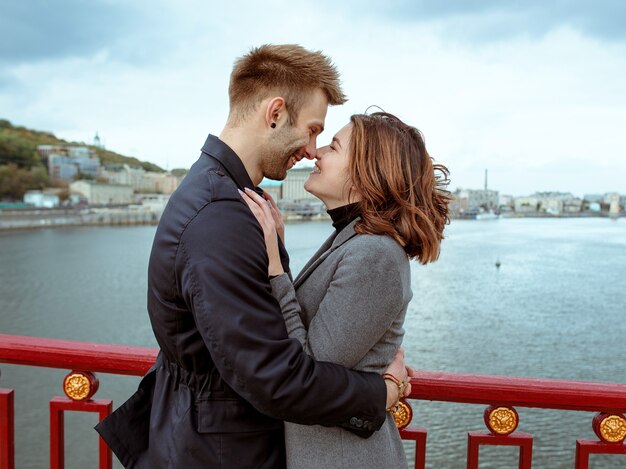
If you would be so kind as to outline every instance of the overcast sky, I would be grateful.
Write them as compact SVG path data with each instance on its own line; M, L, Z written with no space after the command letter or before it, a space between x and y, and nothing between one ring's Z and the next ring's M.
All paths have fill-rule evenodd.
M326 144L353 113L364 112L369 105L377 105L423 131L430 154L451 169L452 187L482 188L485 168L489 169L489 187L514 196L549 190L570 191L578 195L616 191L626 194L626 1L561 0L357 1L204 1L0 0L0 116L16 124L52 132L64 139L91 142L97 130L108 149L170 168L191 166L208 133L220 134L227 115L227 86L233 59L262 43L298 43L330 55L340 70L349 101L346 105L330 109L320 144Z

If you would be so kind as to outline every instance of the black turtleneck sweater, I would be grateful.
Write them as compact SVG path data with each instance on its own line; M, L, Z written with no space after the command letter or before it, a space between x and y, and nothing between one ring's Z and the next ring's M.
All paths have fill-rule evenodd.
M359 202L352 203L326 211L331 216L332 224L336 231L338 233L360 215L359 206Z

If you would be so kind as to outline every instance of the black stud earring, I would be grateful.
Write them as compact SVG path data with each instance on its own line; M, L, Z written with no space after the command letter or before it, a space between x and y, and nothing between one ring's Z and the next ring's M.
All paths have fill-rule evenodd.
M276 123L274 122L271 123L271 128L276 128Z

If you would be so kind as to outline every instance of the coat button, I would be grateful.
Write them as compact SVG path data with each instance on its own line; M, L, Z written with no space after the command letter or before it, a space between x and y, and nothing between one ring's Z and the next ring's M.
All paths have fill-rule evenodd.
M354 426L358 425L357 424L357 419L356 417L352 417L350 420L350 424Z
M361 419L357 419L356 424L357 427L359 428L363 427L363 421Z

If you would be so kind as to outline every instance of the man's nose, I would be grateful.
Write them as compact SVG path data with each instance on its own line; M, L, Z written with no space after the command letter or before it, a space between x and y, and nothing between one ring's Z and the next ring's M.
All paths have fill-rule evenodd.
M310 160L316 159L317 155L317 151L314 140L307 145L305 152L305 157Z

